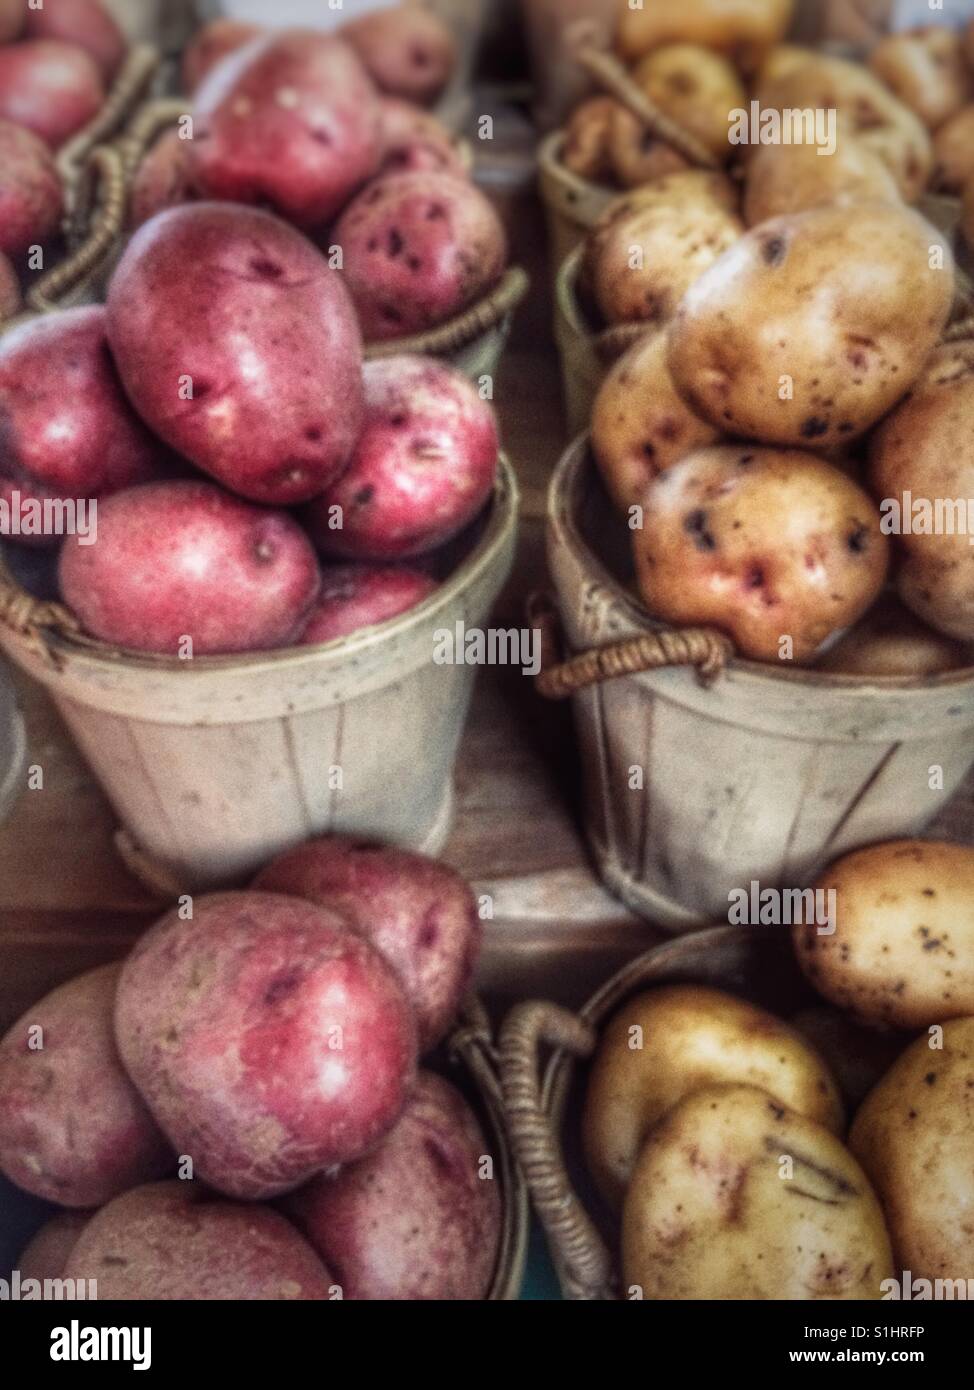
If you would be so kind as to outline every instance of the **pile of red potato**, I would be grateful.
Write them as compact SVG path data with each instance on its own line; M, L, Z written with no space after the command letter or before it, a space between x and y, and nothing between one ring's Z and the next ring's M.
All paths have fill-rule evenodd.
M18 1263L22 1278L95 1279L100 1299L481 1299L487 1294L497 1258L502 1198L491 1154L476 1117L456 1089L431 1070L416 1068L447 1036L471 978L481 935L472 890L455 872L420 855L330 836L287 852L259 873L251 890L185 900L144 934L123 964L102 966L58 988L26 1013L0 1043L0 1170L20 1187L67 1209L42 1229Z
M427 112L380 93L351 43L317 33L287 31L251 40L230 55L214 53L227 32L205 32L186 58L192 80L207 70L195 99L190 140L170 131L150 153L133 192L138 226L109 284L106 305L71 309L16 326L0 341L0 497L12 508L53 500L98 499L97 539L71 536L60 555L61 594L89 635L124 648L183 656L247 652L327 641L405 611L431 594L442 567L436 552L478 518L493 493L498 459L497 423L486 393L437 360L401 355L363 364L363 338L401 336L449 318L483 295L505 269L505 232L491 205L467 178L449 136ZM39 147L0 198L0 244L14 249L40 237L55 208L53 182L44 201ZM385 48L365 20L357 44L380 76ZM382 20L428 28L429 15L406 6ZM447 70L445 65L422 95L433 96ZM51 543L22 526L20 541ZM34 140L11 126L11 140Z

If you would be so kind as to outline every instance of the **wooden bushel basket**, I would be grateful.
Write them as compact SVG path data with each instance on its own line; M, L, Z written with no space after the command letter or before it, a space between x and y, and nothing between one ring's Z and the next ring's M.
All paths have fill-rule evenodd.
M778 928L721 928L702 932L652 949L615 974L576 1014L549 1002L530 1002L516 1005L503 1024L500 1040L501 1077L508 1131L538 1215L544 1225L564 1298L572 1300L603 1300L624 1297L617 1271L618 1224L604 1208L584 1170L580 1152L579 1115L581 1098L580 1063L594 1054L601 1028L632 994L663 984L697 983L742 996L783 1016L807 1003L809 992L796 967L787 933Z
M963 783L974 761L974 669L923 679L865 679L731 659L726 640L708 630L673 630L653 622L632 590L624 523L611 511L583 437L568 448L553 477L549 497L547 549L566 646L592 679L564 684L555 696L571 693L585 782L585 820L589 844L604 882L633 909L668 930L684 931L727 918L729 893L757 880L765 887L805 887L826 864L857 846L921 833ZM942 767L944 789L930 789L930 768ZM559 668L541 676L557 686Z
M442 1060L436 1068L465 1094L480 1119L494 1164L494 1180L500 1183L502 1202L502 1223L496 1263L487 1297L487 1301L515 1301L521 1293L527 1256L529 1229L529 1205L526 1184L515 1159L508 1134L496 1054L486 1011L473 995L465 1003L458 1026L442 1047ZM8 1278L23 1248L46 1220L60 1210L12 1186L0 1174L0 1204L5 1218L0 1225L0 1278Z
M539 174L541 195L545 206L549 232L551 265L561 267L572 251L581 245L587 234L611 202L625 191L595 184L574 174L566 168L561 159L565 136L564 131L556 131L545 138L539 149Z
M457 62L449 84L433 108L433 113L442 124L455 134L465 129L473 112L473 80L487 18L487 0L426 0L426 6L442 20L453 33L457 51Z
M561 265L556 277L554 335L560 358L566 421L569 436L573 437L589 429L594 401L607 367L597 351L594 334L584 315L576 290L583 252L583 247L577 246Z
M46 687L127 832L121 848L149 882L192 892L242 881L278 851L322 831L352 832L435 854L447 838L452 818L452 770L476 674L470 665L434 665L434 634L459 622L482 628L512 565L519 498L513 470L503 458L491 508L466 556L428 600L399 618L322 646L188 661L123 651L82 636L68 610L33 598L0 566L0 645L15 663Z

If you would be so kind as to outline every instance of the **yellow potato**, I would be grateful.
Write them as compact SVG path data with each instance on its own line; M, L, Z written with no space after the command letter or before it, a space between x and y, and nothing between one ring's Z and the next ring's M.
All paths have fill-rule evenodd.
M584 102L575 109L566 126L562 157L565 167L580 177L597 182L607 182L611 175L611 165L608 152L609 131L612 112L619 106L611 97L596 97Z
M749 227L778 216L797 213L836 201L884 201L901 205L902 199L895 178L881 158L854 136L842 131L833 155L821 155L816 145L766 145L756 149L747 165L747 178L743 218Z
M929 132L920 119L891 93L869 69L845 60L816 54L764 85L759 95L762 107L780 111L787 109L837 110L840 127L860 139L887 163L906 201L915 202L926 188L933 167L933 149Z
M974 507L968 504L974 497L974 342L968 341L938 348L911 394L878 428L870 445L870 487L897 538L900 561L897 579L899 594L908 607L924 621L946 635L966 642L974 639Z
M641 200L627 215L615 215L607 227L595 229L598 248L590 260L591 283L599 312L607 324L642 321L659 325L669 321L688 287L742 235L744 228L740 219L711 197L671 198L661 191L659 197ZM663 180L640 192L663 190Z
M790 26L795 0L651 0L637 10L621 4L616 41L617 50L628 61L634 61L661 45L682 42L693 43L725 54L744 71L755 71L770 49L781 41Z
M934 138L935 167L932 184L944 193L960 195L970 181L974 180L974 103L964 107L941 126Z
M856 1160L829 1130L787 1108L762 1091L743 1085L698 1090L670 1111L647 1140L639 1156L624 1206L622 1249L623 1297L659 1300L876 1300L882 1296L881 1283L894 1275L890 1244L879 1203Z
M824 672L867 677L924 678L948 673L973 665L971 649L936 632L918 619L897 600L891 597L881 601L829 651L816 668Z
M690 214L701 205L710 213L715 205L736 216L739 212L739 195L731 180L723 173L685 168L669 172L614 199L605 209L586 237L580 272L580 282L585 294L591 299L594 294L593 282L596 268L608 243L616 236L618 226L633 219L640 212L662 206L686 211Z
M732 111L746 108L747 92L731 63L719 54L693 44L675 43L656 49L641 60L632 74L636 83L653 103L685 130L691 133L715 156L724 161L729 160L735 149L728 140Z
M666 364L667 344L665 332L649 331L609 371L594 401L592 420L592 446L602 477L615 504L623 511L642 502L647 484L691 451L716 442L719 436L711 425L696 418L676 392Z
M710 988L688 985L658 988L629 1000L616 1014L604 1032L590 1073L583 1117L583 1142L588 1168L600 1192L615 1210L620 1209L640 1148L653 1127L684 1097L703 1087L726 1083L756 1086L790 1108L839 1133L843 1126L843 1111L836 1084L820 1058L795 1030L773 1015L742 1000Z
M874 48L869 59L870 68L931 130L935 130L965 105L974 94L974 84L965 62L961 37L956 31L943 26L932 25L919 30L888 35Z
M624 188L636 188L652 183L668 175L691 169L688 161L671 146L658 139L626 108L615 102L609 125L608 138L608 159L616 182Z
M752 229L690 287L671 328L669 366L677 388L695 412L726 432L772 444L828 450L851 442L878 421L908 391L940 337L952 308L954 289L954 258L939 232L909 207L877 203L830 205L766 222Z
M642 528L632 532L637 584L647 611L663 621L680 625L715 625L728 633L743 656L766 662L810 663L829 636L856 621L874 602L882 588L888 566L888 544L879 529L879 516L871 500L852 480L816 455L736 444L697 450L651 483L644 496Z
M912 1044L869 1096L855 1117L849 1144L874 1185L883 1204L898 1266L914 1279L974 1281L974 1017L946 1022L941 1033L925 1034ZM958 1297L957 1286L953 1285L939 1297Z
M754 95L763 105L763 93L767 85L786 77L815 55L815 50L795 44L783 43L777 45L768 52L754 78Z
M829 1001L867 1025L911 1029L974 1013L974 848L946 843L905 840L872 846L844 856L822 873L816 888L835 891L835 932L821 935L815 927L795 926L793 936L798 961L813 987Z

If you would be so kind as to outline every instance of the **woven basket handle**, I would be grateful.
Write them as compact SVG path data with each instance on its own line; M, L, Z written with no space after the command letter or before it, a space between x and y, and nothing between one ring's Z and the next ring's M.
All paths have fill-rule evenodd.
M187 100L183 98L160 98L142 105L125 130L118 144L122 154L126 177L130 180L137 171L140 163L159 135L168 128L176 125L188 112Z
M624 65L613 55L585 41L577 48L576 59L602 89L617 99L657 138L674 149L695 167L714 170L720 167L718 160L704 144L654 104L633 79Z
M44 630L52 630L68 635L80 633L80 624L70 610L60 603L37 599L22 587L10 571L1 553L0 556L0 622L19 635L31 639L36 650L47 653L48 649L43 637Z
M85 237L61 262L37 281L29 290L26 299L28 308L38 313L51 312L62 306L64 301L98 266L119 237L124 223L126 203L126 184L120 154L109 146L100 146L91 152L87 161L86 169L94 183L95 210L90 219Z
M575 1015L551 1003L533 1002L516 1005L503 1023L500 1038L500 1067L509 1133L560 1272L562 1283L571 1299L591 1301L612 1298L612 1263L606 1246L573 1189L551 1120L542 1103L540 1077L540 1050L543 1045L563 1049L579 1058L589 1057L595 1048L596 1030Z
M512 1301L518 1299L524 1254L520 1235L528 1223L528 1196L513 1150L506 1146L507 1122L499 1074L499 1063L489 1016L481 1000L472 993L466 996L461 1007L458 1027L448 1039L449 1052L460 1059L477 1082L484 1104L488 1107L497 1138L494 1154L505 1193L505 1213L493 1282L488 1297L495 1301Z
M511 267L490 293L467 310L442 325L415 335L366 344L364 354L366 361L401 354L416 354L443 355L459 350L479 336L500 324L524 299L530 287L530 278L521 267Z
M74 136L58 152L57 161L63 177L69 184L83 166L93 149L112 137L148 88L161 62L160 52L150 45L140 44L131 48L117 75L105 102L92 121Z
M659 331L656 325L646 322L630 322L613 325L599 332L593 340L593 346L603 364L612 364L648 335L654 335Z
M722 673L734 654L733 643L717 630L698 628L649 632L584 652L566 660L562 660L562 637L558 612L546 593L532 595L528 605L529 624L540 631L540 671L535 680L536 689L546 700L561 701L588 687L625 676L672 667L695 666L700 682L711 685Z

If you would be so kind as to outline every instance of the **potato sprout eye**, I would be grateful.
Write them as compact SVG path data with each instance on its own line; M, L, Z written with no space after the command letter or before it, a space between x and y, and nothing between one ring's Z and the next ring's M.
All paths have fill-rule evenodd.
M765 241L762 248L762 257L767 264L773 266L779 265L784 261L787 250L787 240L783 237L772 237Z

